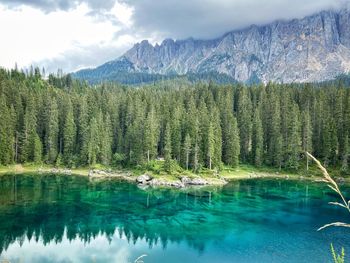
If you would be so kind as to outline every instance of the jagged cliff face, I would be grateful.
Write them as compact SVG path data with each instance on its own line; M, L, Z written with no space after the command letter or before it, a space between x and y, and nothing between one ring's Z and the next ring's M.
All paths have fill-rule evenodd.
M244 30L234 31L214 40L197 40L191 39L175 41L170 39L164 40L162 44L153 46L145 40L137 44L117 60L130 61L129 72L136 72L166 74L179 74L213 72L225 73L239 81L246 82L259 80L265 83L269 81L284 82L295 82L318 81L331 79L342 73L350 72L350 12L345 9L339 12L327 11L298 20L286 21L278 21L265 26L252 26Z

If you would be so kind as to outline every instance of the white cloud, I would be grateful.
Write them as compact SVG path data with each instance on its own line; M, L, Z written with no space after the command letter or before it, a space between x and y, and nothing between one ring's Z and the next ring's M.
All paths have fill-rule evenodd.
M134 27L140 32L159 32L165 37L169 37L179 39L191 37L198 38L211 38L218 37L225 33L236 29L240 29L255 24L261 25L269 23L279 19L287 19L300 18L324 10L339 8L345 4L350 2L350 0L265 0L192 0L185 1L170 0L119 0L133 7L134 11L132 17L134 23Z
M48 13L42 11L28 6L21 6L15 9L10 9L0 6L0 34L2 37L0 43L0 66L7 67L13 67L17 61L19 67L25 67L32 63L40 61L47 61L61 59L64 54L71 54L78 55L74 52L79 52L81 55L94 56L90 51L83 48L97 47L101 50L106 48L110 49L123 50L123 46L129 45L134 42L133 37L124 34L115 40L115 33L121 30L122 28L131 26L131 21L130 19L132 10L124 4L117 3L110 12L106 13L114 16L121 24L117 25L108 20L97 20L93 17L86 14L91 11L86 4L81 4L72 10L66 11L60 10ZM72 67L63 70L67 71L74 69L74 61L71 61ZM94 61L90 58L86 58L87 61ZM121 55L118 52L116 56ZM94 62L100 62L98 59Z
M131 18L134 11L134 10L132 7L125 4L116 2L113 8L110 13L116 17L122 24L128 27L130 27L132 26L132 22Z
M90 45L75 46L74 48L71 48L50 59L45 59L33 62L34 66L43 67L46 69L46 72L57 72L58 69L62 69L66 73L75 71L80 69L94 67L94 66L102 64L107 61L117 58L131 47L136 40L129 35L122 35L111 42L101 43Z

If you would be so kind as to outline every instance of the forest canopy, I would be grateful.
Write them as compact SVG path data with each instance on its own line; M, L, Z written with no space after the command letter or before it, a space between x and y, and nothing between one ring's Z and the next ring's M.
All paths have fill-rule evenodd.
M0 70L0 165L6 165L16 163L43 163L73 167L99 164L128 166L133 165L141 165L161 157L170 165L174 162L186 169L198 172L204 167L219 170L225 165L234 167L244 162L258 166L266 165L280 168L297 169L305 159L304 152L309 151L327 166L339 166L345 172L349 171L350 89L340 84L329 83L323 86L308 84L263 84L247 86L242 84L218 85L211 82L194 84L184 81L169 80L137 87L114 84L103 84L91 86L83 82L74 80L69 75L60 77L52 75L47 79L42 78L39 69L27 74L14 70Z

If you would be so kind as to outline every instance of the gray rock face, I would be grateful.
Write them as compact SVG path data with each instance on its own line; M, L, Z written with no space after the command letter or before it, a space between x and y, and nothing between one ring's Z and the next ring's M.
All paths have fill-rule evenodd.
M253 25L246 29L230 32L219 38L212 40L196 40L192 39L178 40L166 39L161 44L153 46L146 40L137 44L120 58L104 65L116 66L123 65L123 71L135 73L168 74L178 74L215 72L227 74L239 81L248 82L260 80L265 83L271 81L288 83L295 82L321 81L333 78L340 74L350 72L350 13L347 8L340 11L326 11L301 19L296 19L289 21L279 21L263 26L257 26ZM115 72L120 72L119 67Z

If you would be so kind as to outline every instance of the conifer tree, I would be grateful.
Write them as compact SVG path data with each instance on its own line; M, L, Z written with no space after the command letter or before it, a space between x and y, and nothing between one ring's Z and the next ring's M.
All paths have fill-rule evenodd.
M212 167L213 160L215 159L215 146L214 129L213 125L210 121L209 125L208 136L207 135L208 143L207 141L208 146L207 153L208 163L208 167L211 171Z
M172 151L171 144L171 134L170 125L168 124L167 123L165 131L164 146L164 169L166 172L170 173L172 172L171 165L172 158L171 160L171 149Z
M280 124L281 126L280 111L280 104L278 99L276 98L272 98L275 100L270 102L272 107L270 114L271 114L270 118L270 131L268 135L269 137L269 143L267 151L267 155L269 163L270 164L281 169L282 163L282 149L283 137L282 139Z
M223 159L224 163L233 167L237 167L239 163L240 147L239 132L236 119L231 113L228 118L228 122L225 129L223 139L224 137L223 146Z
M132 111L131 121L127 131L127 140L129 144L129 159L132 164L142 164L145 158L144 151L143 137L144 123L145 116L144 115L144 107L142 103L138 97L135 101L134 107Z
M110 117L108 113L103 122L102 115L99 119L99 124L100 144L100 157L99 159L101 164L108 165L110 164L110 162L112 154L112 142L113 138L112 131L112 127Z
M259 108L257 108L254 113L253 126L252 131L253 129L252 140L252 160L255 166L259 167L262 165L263 161L264 148L263 143L263 131L262 122L260 116L260 112Z
M189 134L186 134L183 149L184 147L185 162L185 166L187 171L189 168L190 156L192 144L191 138Z
M173 149L172 153L175 159L179 162L181 157L181 144L182 140L181 133L181 125L182 111L180 105L177 105L175 108L171 118L171 125L172 131L171 129L172 145L172 149Z
M242 161L245 162L248 160L251 140L251 126L252 128L251 117L252 107L247 88L241 87L238 92L237 119L239 129L240 139L240 156Z
M73 159L75 147L76 139L76 125L75 125L73 109L71 101L69 100L67 107L67 112L64 125L63 136L63 145L64 143L63 158L65 163L71 166L73 163Z
M349 161L350 151L349 138L348 133L347 131L344 135L344 144L343 146L344 148L342 157L341 170L343 173L347 173L349 170Z
M42 143L38 134L35 132L33 144L33 162L37 164L40 164L42 161L42 156L43 148Z
M78 109L78 113L77 132L77 137L76 141L77 143L76 150L79 154L80 163L83 164L87 164L88 162L88 150L89 128L89 124L88 107L85 95L80 101Z
M0 164L5 165L9 164L13 162L14 154L13 148L14 144L14 135L13 137L14 132L14 128L9 108L7 107L5 99L0 96Z
M339 146L337 132L336 124L333 118L331 119L330 128L330 144L331 146L330 151L331 149L330 155L330 159L333 165L336 165L339 155L338 157L338 152Z
M212 109L213 112L211 118L213 126L214 140L214 148L213 165L215 169L221 169L222 165L222 133L220 121L220 115L218 110L216 107Z
M312 127L310 114L309 109L309 105L302 113L302 148L304 153L307 152L312 153L313 149L312 144ZM306 156L306 166L307 172L309 169L309 159L307 155Z
M208 111L204 98L201 98L200 101L198 111L198 157L198 164L202 165L206 165L208 168L209 162L208 157L209 145L209 141L208 134L210 122L209 118Z
M49 113L47 126L46 133L46 140L47 160L51 163L55 163L56 159L58 155L58 142L59 126L58 111L58 107L55 99L52 99L49 106Z
M336 159L337 159L337 150L338 144L336 132L336 126L333 117L328 115L329 116L326 115L324 119L322 121L323 126L322 137L322 142L321 140L322 146L322 154L324 165L327 166L331 163L332 164L334 164Z
M157 147L159 135L158 133L159 127L155 113L154 109L152 109L148 112L145 125L144 134L144 144L147 158L147 162L157 157Z
M287 154L286 167L294 169L298 169L299 164L299 160L301 149L300 127L299 114L299 110L297 105L293 105L291 108L290 115L290 119L288 133L289 133L288 138Z
M89 134L87 144L87 148L88 164L92 166L94 166L96 163L100 148L99 150L100 143L99 145L98 123L97 120L95 117L93 117L90 122L89 129Z
M36 121L37 123L35 108L34 103L34 99L31 94L30 94L27 99L27 103L24 116L24 122L23 129L21 137L22 137L20 150L21 154L21 159L20 157L21 162L28 162L33 161L33 156L32 151L33 153L33 148L32 148L35 137L36 129Z

